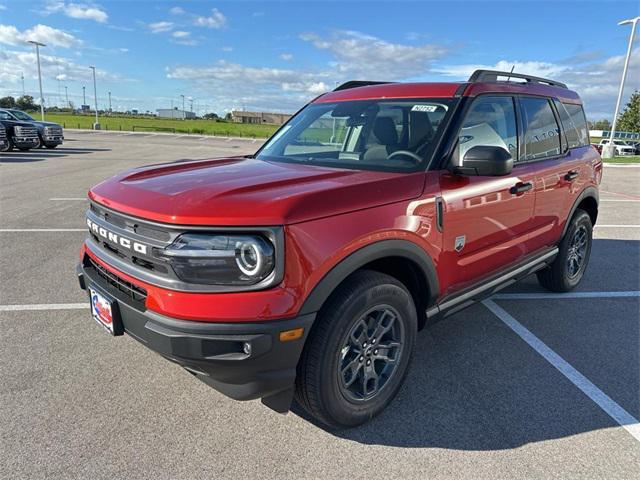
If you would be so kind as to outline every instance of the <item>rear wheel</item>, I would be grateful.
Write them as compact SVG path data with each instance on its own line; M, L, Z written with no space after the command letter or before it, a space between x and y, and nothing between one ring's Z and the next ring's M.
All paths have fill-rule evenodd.
M555 260L549 267L537 273L537 277L540 285L553 292L566 292L575 288L580 282L583 277L589 262L592 240L592 232L593 228L590 217L585 211L578 209L571 220L566 233L559 246L559 252Z
M332 427L353 427L366 422L381 412L392 400L400 389L410 362L417 330L417 316L412 297L404 286L394 278L377 272L364 270L356 273L343 283L322 308L300 360L296 382L296 398L309 414L323 423Z

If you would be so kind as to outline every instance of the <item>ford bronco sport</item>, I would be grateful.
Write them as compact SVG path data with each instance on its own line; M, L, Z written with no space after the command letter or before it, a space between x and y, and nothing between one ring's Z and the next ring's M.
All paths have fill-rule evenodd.
M598 209L598 188L602 173L601 157L591 146L580 97L560 82L510 73L478 70L466 83L411 83L349 82L311 101L251 156L164 164L135 169L109 179L89 190L88 236L80 252L79 283L89 294L93 318L114 336L126 333L229 397L242 400L259 398L277 412L287 412L294 397L315 418L332 427L360 425L382 411L398 392L409 366L417 332L427 324L451 314L535 272L542 286L558 293L576 288L587 268Z

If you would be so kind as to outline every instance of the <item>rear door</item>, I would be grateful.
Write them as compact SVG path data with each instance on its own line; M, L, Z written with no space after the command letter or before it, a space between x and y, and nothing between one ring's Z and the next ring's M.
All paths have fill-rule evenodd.
M530 237L531 248L535 250L556 244L559 238L566 214L586 178L587 174L584 170L584 151L576 147L585 142L580 138L586 138L586 146L589 142L585 123L580 133L564 106L558 101L542 97L520 96L519 100L524 136L521 161L534 167L536 201L533 215L531 220L533 228Z
M447 172L441 174L441 189L444 206L443 223L443 252L444 268L440 269L445 278L443 284L448 286L445 295L464 288L479 280L520 260L528 253L527 239L534 207L534 189L535 173L531 166L518 163L519 157L518 123L514 98L508 95L483 95L476 98L467 113L458 137L458 147L453 159L454 165L460 165L466 151L475 146L482 145L499 146L508 150L516 162L511 175L499 177L473 176L459 176Z

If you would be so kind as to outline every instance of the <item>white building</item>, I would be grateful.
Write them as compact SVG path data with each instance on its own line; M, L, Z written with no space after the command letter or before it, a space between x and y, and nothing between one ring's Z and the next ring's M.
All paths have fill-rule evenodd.
M175 119L195 119L197 115L193 112L174 109L158 109L157 114L158 118Z

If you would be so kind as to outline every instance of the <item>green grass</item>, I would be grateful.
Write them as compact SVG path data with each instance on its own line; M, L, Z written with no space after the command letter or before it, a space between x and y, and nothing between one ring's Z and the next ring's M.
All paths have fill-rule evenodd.
M162 119L143 117L117 116L104 116L99 118L100 123L103 130L135 131L144 131L148 132L161 131L192 134L256 138L266 138L272 135L279 126L273 125L261 125L243 124L200 119L194 120ZM61 124L65 128L91 129L95 120L95 116L58 113L45 113L45 120ZM39 118L39 115L33 114L34 118Z
M609 159L604 159L602 160L606 163L625 164L640 164L640 156L625 156L621 157L616 157Z

